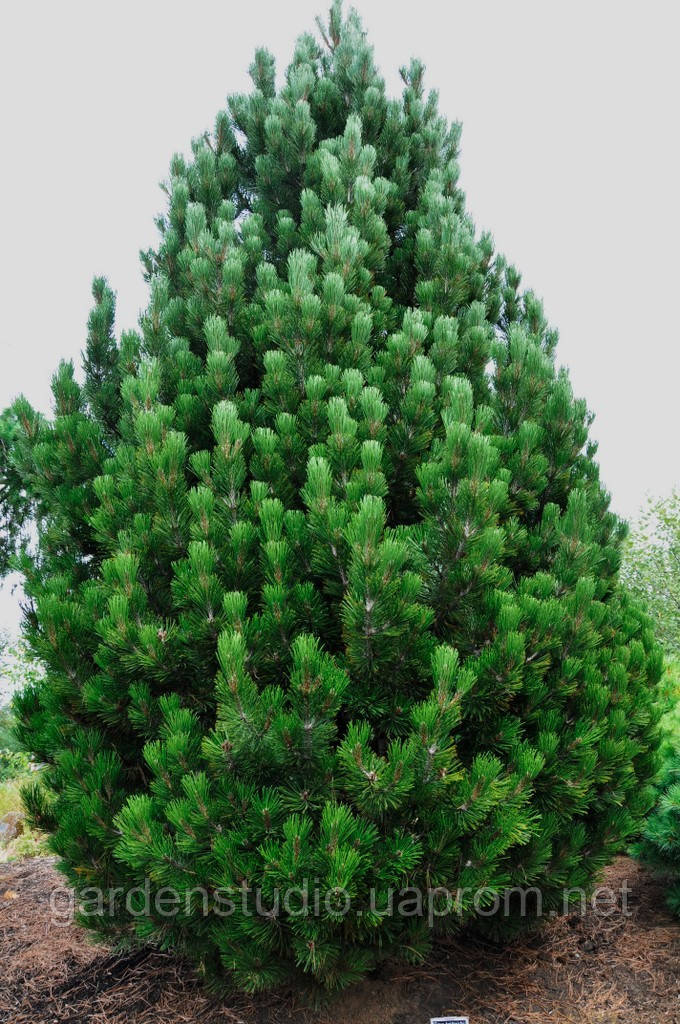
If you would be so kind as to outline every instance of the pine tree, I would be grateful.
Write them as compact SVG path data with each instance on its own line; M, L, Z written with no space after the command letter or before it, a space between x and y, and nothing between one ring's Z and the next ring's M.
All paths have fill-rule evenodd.
M469 218L458 182L459 126L446 124L417 61L402 69L403 95L389 100L357 16L335 4L319 38L303 34L278 91L272 56L259 50L251 67L253 92L231 97L211 132L194 140L191 158L173 157L158 247L141 255L151 297L138 330L113 339L114 297L104 280L95 280L82 387L68 363L54 377L55 416L47 421L20 399L14 410L23 432L12 457L41 516L39 549L19 556L31 605L25 632L47 675L17 701L22 741L49 767L25 800L75 886L172 888L182 896L176 915L132 914L118 895L110 912L85 922L106 934L130 934L188 952L212 974L223 972L242 990L256 991L295 980L333 991L358 979L388 954L421 959L436 933L468 922L504 935L536 922L512 903L509 916L486 916L473 894L540 886L544 912L563 909L563 887L587 886L636 829L651 803L660 659L647 619L617 585L623 525L609 510L588 433L591 415L553 359L557 340L537 299ZM204 913L195 891L257 891L264 905L307 879L323 893L321 907L266 915ZM464 890L455 911L430 928L423 915L383 914L392 888Z
M667 901L674 913L680 917L680 706L677 690L673 695L673 705L662 721L661 769L656 781L658 801L647 821L641 838L633 844L632 853L669 881Z

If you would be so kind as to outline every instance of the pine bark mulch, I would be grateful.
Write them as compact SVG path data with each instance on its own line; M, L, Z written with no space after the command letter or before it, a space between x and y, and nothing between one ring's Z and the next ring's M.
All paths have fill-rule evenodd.
M206 992L193 970L176 957L149 949L114 956L104 947L91 944L85 934L75 926L57 927L50 923L50 892L62 883L50 858L0 865L0 1024L332 1024L429 1024L430 1016L465 1014L476 1024L680 1024L680 924L664 906L663 884L630 859L621 858L606 871L603 884L619 891L624 878L630 889L628 917L617 911L607 917L591 912L551 921L540 933L503 949L460 937L440 948L422 968L387 965L374 977L341 996L336 1005L313 1014L284 994L256 1001L239 998L220 1001Z

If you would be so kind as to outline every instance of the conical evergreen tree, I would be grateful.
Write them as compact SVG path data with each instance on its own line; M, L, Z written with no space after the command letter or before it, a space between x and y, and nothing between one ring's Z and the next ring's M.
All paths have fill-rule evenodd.
M585 886L637 828L652 799L659 654L645 618L617 587L622 525L609 510L588 436L589 413L553 360L556 340L533 293L520 291L520 276L473 227L457 182L458 127L446 123L416 61L402 70L403 96L389 100L357 16L335 5L320 37L302 35L278 91L271 55L259 50L251 68L253 92L232 97L211 133L194 140L192 159L173 158L158 248L142 255L151 295L139 329L113 341L114 298L104 280L95 281L82 388L67 364L54 376L55 414L48 422L21 400L15 410L23 435L13 455L41 518L39 550L20 559L32 608L25 628L33 649L48 667L44 682L18 699L22 740L49 766L26 800L73 883L128 889L149 878L153 896L168 885L182 895L176 915L132 913L121 894L90 925L185 949L211 972L225 971L239 987L253 992L297 977L331 990L352 983L388 953L420 958L437 932L421 914L384 913L391 888L462 890L455 913L437 920L438 930L469 922L504 933L534 922L510 901L510 916L485 913L492 894L520 885L541 888L544 912L563 909L563 887ZM264 905L307 880L323 893L320 908L221 916L191 892L257 891Z

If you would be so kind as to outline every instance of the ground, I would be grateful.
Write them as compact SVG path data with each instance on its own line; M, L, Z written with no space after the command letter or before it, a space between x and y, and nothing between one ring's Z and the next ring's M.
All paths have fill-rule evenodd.
M75 926L59 927L50 923L50 893L62 882L49 857L0 865L0 1024L313 1024L427 1024L434 1015L464 1014L478 1024L680 1024L680 923L664 908L662 884L634 862L622 857L607 872L602 883L619 892L625 878L630 891L627 917L619 907L607 916L593 912L552 921L536 936L503 950L462 937L440 949L423 968L385 967L379 974L344 995L331 1009L311 1014L285 995L256 1002L241 999L220 1001L207 994L191 968L174 957L150 949L119 956L91 943Z

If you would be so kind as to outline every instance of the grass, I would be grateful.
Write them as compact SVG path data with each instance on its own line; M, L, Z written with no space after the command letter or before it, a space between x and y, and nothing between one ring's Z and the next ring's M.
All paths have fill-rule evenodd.
M24 778L16 777L10 780L0 783L0 819L9 812L14 811L21 811L20 788L24 781Z

